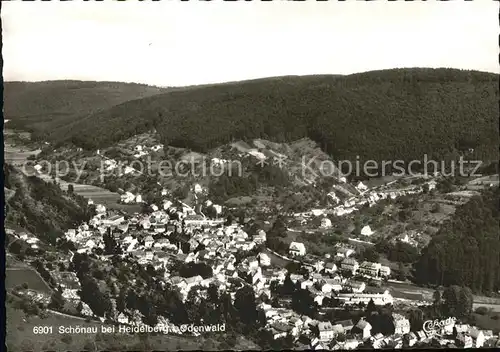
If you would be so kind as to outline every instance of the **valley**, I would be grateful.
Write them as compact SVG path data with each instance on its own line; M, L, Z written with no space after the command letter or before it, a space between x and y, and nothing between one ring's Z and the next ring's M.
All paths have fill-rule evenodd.
M10 323L11 345L96 347L165 346L174 349L272 349L310 348L318 333L311 327L334 323L352 344L361 345L363 341L341 323L366 317L397 346L396 320L408 321L408 333L421 331L423 320L455 315L465 324L500 333L497 320L500 304L500 249L494 226L499 217L493 211L498 192L498 163L492 162L493 134L485 128L491 117L491 101L483 101L485 117L475 133L463 119L467 109L461 110L456 121L446 112L431 121L425 110L415 117L419 122L397 119L382 139L379 132L388 126L383 114L393 117L408 110L399 107L378 112L368 120L362 111L373 109L354 104L359 96L381 86L391 92L401 85L411 90L449 88L440 71L413 70L408 74L423 85L398 80L402 71L388 71L386 80L378 81L369 74L340 77L294 77L169 90L139 86L123 95L121 85L104 84L104 91L82 82L48 83L49 91L29 86L9 95L7 101L31 101L30 88L42 97L28 106L10 106L9 128L5 130L5 182L9 264L6 281L15 324ZM192 333L104 338L98 334L82 339L75 335L27 342L13 328L28 320L34 322L78 319L88 325L104 324L171 329L183 325L225 324L230 336ZM412 170L369 177L366 172L347 172L340 162L351 160L355 153L378 160L397 150L406 159L431 150L447 160L483 158L482 175L450 174L450 169ZM471 83L491 91L489 75L450 71L458 90ZM448 120L452 126L443 141L428 148L417 140L437 126ZM76 88L70 108L54 103L49 93L67 90L69 86ZM300 103L321 103L306 122ZM299 90L319 94L318 100L307 102ZM450 112L457 104L447 93L443 99ZM329 348L345 348L345 341L331 339ZM388 328L369 309L390 320L394 328ZM349 117L343 122L329 111ZM286 105L287 119L277 113ZM260 119L266 114L276 125ZM283 89L293 96L281 99ZM267 95L257 89L263 86L269 88ZM264 106L248 106L255 99ZM38 108L42 117L29 113ZM266 111L271 101L279 105ZM416 310L422 321L412 319ZM422 128L411 135L412 127Z

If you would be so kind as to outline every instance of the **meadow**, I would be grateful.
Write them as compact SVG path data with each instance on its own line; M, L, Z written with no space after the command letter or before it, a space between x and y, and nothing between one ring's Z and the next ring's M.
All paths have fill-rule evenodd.
M13 289L14 287L22 285L23 283L27 283L29 288L38 291L48 293L52 293L50 288L35 270L28 268L7 268L6 270L5 285L6 289Z

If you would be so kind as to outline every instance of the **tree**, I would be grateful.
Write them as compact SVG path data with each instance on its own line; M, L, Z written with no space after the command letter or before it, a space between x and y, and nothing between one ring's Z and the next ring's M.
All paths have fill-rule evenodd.
M283 216L279 215L281 216L278 216L268 234L268 237L279 237L283 238L287 236L287 229Z
M289 295L293 294L295 290L295 286L290 276L291 274L288 272L286 276L283 284L283 288L282 290L283 294L288 295Z
M22 250L22 246L20 242L21 241L16 240L14 240L8 248L11 253L19 255L19 253L20 255Z
M398 270L397 279L401 281L405 281L407 278L409 274L408 270L404 265L403 263L399 262L398 265Z
M480 315L486 315L488 312L488 308L487 308L483 306L476 308L475 312Z
M371 314L371 313L376 311L377 309L376 310L376 305L374 303L373 299L370 299L370 300L367 305L366 310L367 314Z
M318 306L312 297L308 290L298 289L293 293L292 298L292 309L298 313L309 316L315 316Z
M81 287L80 296L83 302L87 303L92 311L98 316L103 316L107 313L111 312L112 304L109 296L101 292L99 287L96 281L92 278L86 275L83 275L81 280Z
M411 330L412 331L416 332L421 330L423 326L424 318L423 311L417 308L408 311L408 314L407 314L409 322L410 322Z
M443 307L447 315L451 316L462 317L470 315L472 310L473 300L473 296L472 292L469 288L453 285L446 288L443 293L442 298L444 301Z
M379 253L372 247L368 247L362 252L361 256L361 260L372 262L378 262L378 261L380 257Z
M234 307L238 313L241 322L247 325L252 325L256 323L257 317L257 309L255 299L255 294L253 288L245 285L237 291L235 296Z
M433 310L434 314L439 315L442 310L442 296L440 291L436 289L433 294Z
M470 288L466 287L462 287L459 297L459 305L461 309L460 311L462 316L468 316L472 313L473 303L473 294Z
M73 184L68 184L68 186L67 190L68 194L73 195L74 193L74 188Z
M110 232L107 233L103 235L103 240L105 248L104 247L104 252L106 255L121 254L122 252L120 245L118 243Z
M65 303L65 301L62 295L62 294L59 290L55 290L51 296L51 301L50 299L49 307L55 310L59 310L62 309Z
M431 212L434 213L438 213L442 212L442 208L441 204L436 202L437 203L434 203L431 209Z
M217 286L215 284L211 283L208 288L207 291L207 296L208 301L214 304L218 304L219 302L219 294Z
M178 270L179 274L179 276L184 277L191 277L199 275L200 276L205 279L213 276L212 268L204 262L196 263L191 262L186 264L185 263L181 264L181 265Z
M127 295L128 297L127 290L124 288L122 288L119 293L118 297L116 301L116 310L119 312L124 312L127 306Z
M498 234L498 224L500 220L498 209L499 188L484 191L480 196L474 197L468 202L457 209L449 221L445 222L440 230L423 250L419 259L415 266L415 276L419 284L433 284L445 286L457 285L470 287L474 292L497 292L500 288L500 259L498 255L500 251L500 238Z

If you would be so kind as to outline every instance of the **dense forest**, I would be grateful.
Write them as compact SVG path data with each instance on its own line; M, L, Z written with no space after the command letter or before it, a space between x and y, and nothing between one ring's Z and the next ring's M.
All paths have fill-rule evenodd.
M498 74L448 69L422 69L416 68L376 71L345 76L315 76L274 78L224 84L174 91L124 103L82 118L69 125L54 129L47 137L60 142L71 142L82 147L92 149L111 145L117 141L154 128L161 134L163 143L203 151L239 139L264 138L280 142L309 137L320 143L322 148L336 159L354 159L358 154L361 160L392 160L396 157L403 160L422 159L424 154L436 160L455 158L465 150L474 149L474 157L483 160L496 160L498 156Z
M73 122L84 116L103 110L130 100L143 98L167 91L167 89L132 83L111 82L75 81L63 81L23 82L4 82L4 117L9 120L9 128L16 128L33 132L37 135L43 135L45 130L50 131Z
M68 194L60 189L58 185L46 182L34 176L27 177L12 166L8 164L4 164L4 184L6 188L15 192L13 196L6 201L6 212L5 223L21 227L35 234L39 239L54 244L57 238L61 236L67 229L89 219L93 210L87 206L85 199L75 194Z
M469 286L474 292L497 292L500 288L500 245L499 216L499 189L498 187L478 196L459 208L453 216L432 239L428 246L424 249L420 258L415 267L417 280L423 284L427 284Z

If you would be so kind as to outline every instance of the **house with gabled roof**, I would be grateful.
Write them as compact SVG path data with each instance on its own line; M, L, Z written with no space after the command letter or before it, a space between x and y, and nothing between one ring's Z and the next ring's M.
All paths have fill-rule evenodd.
M154 242L153 236L149 235L144 239L144 246L147 248L151 248L153 246Z
M325 273L331 274L337 271L337 267L335 263L331 262L325 264L324 269Z
M338 321L334 324L337 325L341 325L343 328L345 333L349 333L352 329L354 326L353 321L349 319L350 320L346 320Z
M328 342L332 340L334 337L333 327L331 323L329 322L320 322L317 327L319 332L319 337L320 341L324 342Z
M341 264L341 268L342 270L352 272L350 273L355 274L359 268L359 264L355 259L347 258L348 259L344 259Z
M471 327L469 330L469 334L472 338L474 342L474 346L475 348L479 348L483 347L485 340L484 332L476 327Z
M404 316L400 314L396 313L393 313L392 316L393 322L395 329L395 334L401 335L408 334L410 331L410 323L408 319Z
M414 346L418 341L418 338L415 332L410 332L406 334L405 334L403 338L403 341L410 347Z
M290 255L295 256L303 256L306 254L306 250L304 244L299 242L291 242L290 244L289 251Z
M360 281L350 280L346 285L348 288L352 290L352 292L357 293L361 293L365 290L366 286L366 285L364 282Z
M356 334L357 333L361 333L363 340L367 339L371 337L371 333L372 327L370 323L363 318L362 317L354 327L353 326L352 332Z

